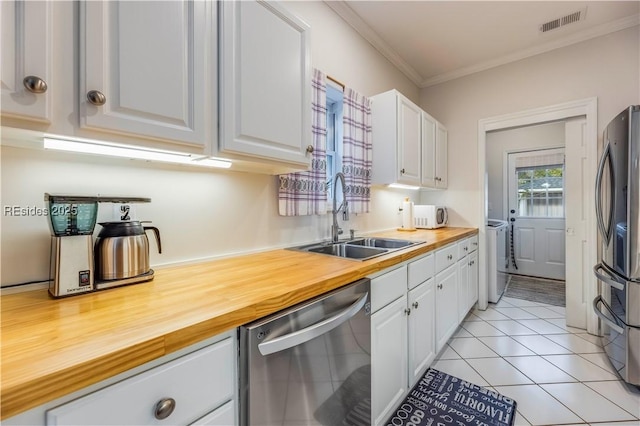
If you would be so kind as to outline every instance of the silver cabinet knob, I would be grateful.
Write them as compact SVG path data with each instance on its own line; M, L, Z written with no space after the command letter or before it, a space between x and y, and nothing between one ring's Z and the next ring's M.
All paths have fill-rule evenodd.
M404 168L400 170L401 174L405 174L405 169Z
M156 419L162 420L167 418L172 414L174 410L176 405L176 401L172 398L164 398L157 403L155 407L154 414Z
M411 310L407 308L407 309L404 310L404 312L406 315L410 315L411 311Z
M443 287L442 283L441 285L440 283L437 287L440 289L444 288Z
M447 257L448 260L452 260L453 257L450 253Z
M417 301L413 303L412 306L416 309L417 309L419 305Z
M314 152L314 147L312 145L308 145L306 149L306 152L310 154Z
M29 92L37 94L41 94L46 92L48 88L47 84L42 78L35 76L26 76L23 80L23 85Z
M101 92L96 90L92 90L87 93L87 98L88 102L96 106L101 106L105 104L106 102L106 96Z

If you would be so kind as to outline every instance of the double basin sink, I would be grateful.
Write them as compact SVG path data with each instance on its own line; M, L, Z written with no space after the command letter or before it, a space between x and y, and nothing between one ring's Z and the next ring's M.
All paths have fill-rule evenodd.
M333 243L325 242L289 248L292 250L321 254L356 260L366 260L398 250L424 243L426 241L415 241L385 238L358 238L350 240Z

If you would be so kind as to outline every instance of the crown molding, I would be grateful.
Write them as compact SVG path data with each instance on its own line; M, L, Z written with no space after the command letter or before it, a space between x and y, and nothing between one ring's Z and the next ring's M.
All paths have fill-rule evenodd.
M640 14L633 15L594 27L545 44L527 49L505 56L424 79L420 75L414 68L405 61L376 33L374 29L370 26L342 0L324 0L326 4L407 77L420 88L425 88L503 65L547 52L625 29L640 25Z
M417 86L419 87L424 78L411 66L405 61L357 14L348 5L344 0L324 0L326 4L367 41Z
M459 69L423 80L419 85L420 88L424 88L493 68L554 50L591 39L636 26L640 24L640 14L637 14L591 28L548 43L523 50L513 54L503 56L499 58Z

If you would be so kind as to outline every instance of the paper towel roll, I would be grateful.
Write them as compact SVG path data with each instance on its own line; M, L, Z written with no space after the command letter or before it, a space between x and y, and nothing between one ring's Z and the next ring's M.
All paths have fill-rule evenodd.
M402 228L406 230L415 230L414 221L414 203L407 197L403 203L402 212Z

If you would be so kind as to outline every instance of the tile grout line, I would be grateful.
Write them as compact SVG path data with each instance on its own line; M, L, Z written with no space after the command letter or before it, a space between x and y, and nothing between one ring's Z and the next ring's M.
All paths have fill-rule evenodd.
M503 336L476 336L473 332L468 330L461 324L460 327L466 331L474 338L495 353L495 352L479 338L484 337L509 337L536 355L532 355L541 358L569 376L576 380L576 382L555 382L551 384L579 384L594 392L605 400L608 401L637 420L640 418L619 405L595 389L585 384L590 382L584 382L558 366L552 363L541 355L522 343L515 340L512 336L505 333L493 326L489 321L500 321L498 320L488 320L474 314L480 320L475 322L483 321L503 334ZM557 399L532 378L528 376L516 366L512 364L501 355L496 352L496 357L489 358L500 358L511 366L517 371L528 379L532 381L534 385L541 389L555 401L584 422L583 424L589 424L583 417L569 408L561 401ZM543 337L550 342L560 346L571 352L568 354L560 354L563 355L575 355L583 359L599 369L614 374L606 370L588 359L584 358L581 353L575 352L572 348L568 348L564 345L554 341L543 334L534 330L530 330L535 334L530 334L533 336L537 335ZM588 343L595 345L594 343L578 335L579 333L564 329L547 320L556 318L542 318L535 314L526 310L519 306L512 306L521 309L533 315L538 319L542 319L547 323L552 325L564 331L564 333L552 333L559 335L574 335ZM492 384L461 355L449 343L451 340L461 338L470 338L468 337L452 337L447 344L450 349L464 361L467 366L486 382L490 385L486 387L496 387ZM509 317L509 320L514 321L524 328L529 328L517 320ZM620 380L599 380L594 382L620 382ZM488 310L494 310L506 317L509 315L503 314L491 305ZM532 424L519 410L518 413L526 422ZM524 385L502 385L503 387L514 386L522 386ZM549 309L541 303L539 306ZM600 354L604 352L593 352L593 354ZM467 314L465 321L469 316ZM469 313L473 314L473 310Z

